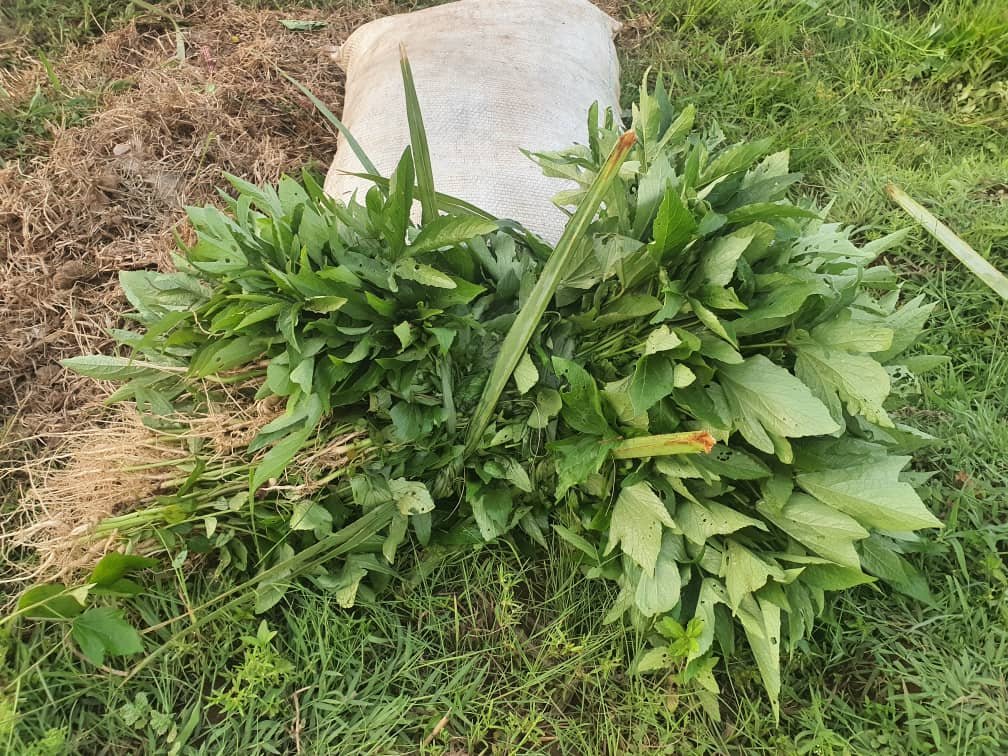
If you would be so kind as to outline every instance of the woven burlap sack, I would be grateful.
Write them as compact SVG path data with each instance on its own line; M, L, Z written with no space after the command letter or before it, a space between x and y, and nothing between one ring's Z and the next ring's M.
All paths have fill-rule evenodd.
M499 217L516 220L552 243L560 237L567 216L550 201L557 192L572 187L567 181L543 176L538 166L520 152L560 149L587 140L586 114L593 103L619 114L619 66L612 38L619 24L586 0L465 0L420 11L382 18L357 29L340 50L340 64L348 75L342 120L383 175L390 175L409 141L400 65L400 44L406 46L430 145L436 189L471 202ZM346 201L355 191L360 202L371 183L346 174L364 171L352 150L342 140L325 181L327 194Z

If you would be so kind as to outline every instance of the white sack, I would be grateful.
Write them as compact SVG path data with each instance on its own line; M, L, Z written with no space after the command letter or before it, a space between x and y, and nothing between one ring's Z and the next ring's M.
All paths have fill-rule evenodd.
M342 120L383 175L389 176L410 141L400 67L400 42L406 46L429 141L436 190L464 199L499 217L515 219L550 242L558 240L568 216L550 202L555 193L573 186L566 181L543 176L538 166L519 150L550 151L587 141L586 113L598 101L600 114L610 107L619 116L619 66L612 38L619 24L586 0L465 0L420 11L383 18L357 28L340 50L340 64L348 74ZM324 184L328 195L347 201L355 190L361 203L370 183L345 172L366 172L342 138Z

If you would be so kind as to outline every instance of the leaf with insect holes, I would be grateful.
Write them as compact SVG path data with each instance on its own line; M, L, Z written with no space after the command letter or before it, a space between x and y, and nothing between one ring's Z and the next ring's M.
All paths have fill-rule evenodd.
M779 697L781 685L780 666L781 608L768 600L749 595L741 603L738 613L749 644L752 649L765 688L769 696L775 718L779 717Z
M409 481L403 478L396 478L388 482L390 492L401 514L406 515L419 515L427 513L433 510L435 505L430 493L425 484L417 481Z

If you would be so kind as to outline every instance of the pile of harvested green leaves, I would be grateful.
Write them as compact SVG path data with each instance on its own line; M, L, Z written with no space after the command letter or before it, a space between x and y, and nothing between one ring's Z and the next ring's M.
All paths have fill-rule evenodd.
M258 611L270 609L298 574L335 593L345 606L388 581L397 547L410 537L420 544L515 537L543 543L550 529L582 554L586 576L615 581L621 590L608 619L625 618L648 631L653 645L634 662L638 671L672 668L711 691L716 654L732 655L740 626L776 707L781 646L793 650L824 607L824 593L882 579L913 595L923 589L902 552L919 529L940 526L907 481L908 453L928 437L892 420L885 406L893 381L913 380L905 354L931 310L917 299L899 306L899 282L876 258L903 237L896 233L860 247L810 203L791 203L787 152L769 153L770 141L723 146L720 134L693 131L693 108L675 112L660 82L634 106L632 133L589 113L589 144L535 157L547 174L572 179L579 187L558 200L577 208L560 243L552 250L522 230L436 192L411 79L405 75L413 141L391 178L376 180L362 204L331 201L310 177L262 189L236 179L228 207L189 210L199 240L175 259L176 273L132 272L121 275L138 329L115 333L125 356L74 358L67 366L86 375L125 382L115 398L135 401L151 426L170 431L179 416L199 412L219 391L253 383L259 399L283 397L287 412L261 429L246 451L254 464L223 470L195 464L176 495L159 497L152 515L116 524L131 549L176 559L186 548L249 578L226 596L255 592ZM22 600L22 614L70 620L109 607L83 608L138 589L125 573L148 562L116 554L84 589L36 588ZM361 434L343 467L285 478L292 462L348 431ZM126 651L105 634L88 656ZM419 226L409 220L414 198L423 208Z

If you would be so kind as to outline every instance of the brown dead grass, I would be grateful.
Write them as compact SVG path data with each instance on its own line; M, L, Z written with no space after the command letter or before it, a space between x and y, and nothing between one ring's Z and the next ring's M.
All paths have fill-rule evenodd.
M114 534L103 540L88 538L89 530L103 519L128 510L152 498L166 481L180 476L172 465L189 457L184 445L167 443L143 425L137 412L124 410L64 437L58 452L26 458L19 471L23 481L20 492L21 506L6 517L0 532L3 556L35 554L35 559L7 559L16 569L6 576L6 581L18 583L39 579L59 580L70 576L81 566L92 564L106 552L115 540Z
M331 50L357 25L389 9L379 2L365 8L325 14L315 10L252 11L222 0L181 7L179 27L185 50L184 61L177 58L177 30L164 18L152 16L101 38L95 45L70 52L54 65L65 92L96 91L111 81L126 80L125 88L106 88L98 111L83 128L54 128L48 153L29 162L0 169L0 412L20 435L54 436L84 421L81 416L103 391L95 382L68 374L57 364L62 357L108 350L107 328L116 326L125 307L115 279L118 270L168 266L175 229L184 232L184 205L213 202L226 171L256 182L272 182L314 160L324 166L336 149L335 135L307 102L277 71L281 68L309 87L338 113L342 102L343 75L330 58ZM29 97L37 85L49 86L41 66L17 73L0 73L0 83L14 98ZM286 32L279 18L323 18L329 25L319 33Z
M245 391L213 404L199 414L171 418L172 430L155 431L145 426L136 410L124 405L78 430L65 434L55 450L39 454L27 454L17 467L19 507L0 520L0 557L13 568L0 582L17 585L33 581L65 581L82 575L104 554L122 544L118 533L94 527L108 518L132 511L149 511L158 496L173 494L192 470L195 449L209 470L242 470L257 457L248 453L247 445L265 425L283 414L282 402L250 402ZM356 443L361 438L358 432L337 433L297 459L283 478L264 487L261 493L275 492L286 498L300 499L315 492L329 473L344 468L367 451ZM240 481L245 473L237 472L234 477Z

